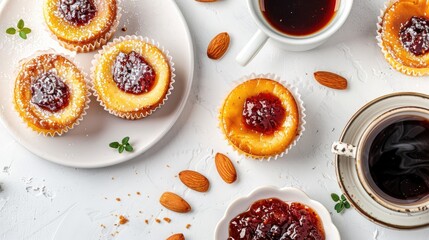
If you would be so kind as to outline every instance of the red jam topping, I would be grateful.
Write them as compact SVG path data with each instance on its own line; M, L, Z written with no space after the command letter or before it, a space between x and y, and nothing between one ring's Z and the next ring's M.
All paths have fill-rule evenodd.
M323 225L317 213L312 209L300 203L296 203L288 204L278 199L271 198L258 201L252 204L248 210L240 214L230 221L229 228L229 236L228 240L312 240L324 240L325 236L324 232Z
M51 71L52 72L47 72L40 75L31 83L31 96L32 94L31 102L41 108L50 112L57 112L62 109L66 107L69 103L69 99L70 93L68 86L57 76L57 74Z
M138 94L145 93L151 90L155 80L156 75L154 70L145 60L139 53L133 51L127 54L121 52L116 58L113 68L113 78L119 88L123 91L127 93Z
M285 119L286 111L281 102L279 98L275 96L270 93L261 93L256 96L250 97L246 99L242 115L243 116L245 125L251 129L265 134L271 134L279 128L283 123Z
M412 53L417 56L423 55L429 51L429 20L421 17L413 17L401 27L400 35L400 39L403 45L406 49Z
M93 0L59 0L59 12L61 17L67 21L75 25L81 26L86 24L95 17L97 11Z

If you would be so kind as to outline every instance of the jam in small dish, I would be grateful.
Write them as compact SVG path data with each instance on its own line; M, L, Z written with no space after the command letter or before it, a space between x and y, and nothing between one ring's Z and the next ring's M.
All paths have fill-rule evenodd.
M322 221L317 213L311 208L303 204L295 202L288 204L277 198L270 198L256 201L250 206L248 210L238 215L229 222L229 236L228 240L325 240L325 235Z

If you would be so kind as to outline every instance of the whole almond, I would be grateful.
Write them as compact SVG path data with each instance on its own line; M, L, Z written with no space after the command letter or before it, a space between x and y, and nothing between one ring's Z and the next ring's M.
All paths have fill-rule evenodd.
M210 184L208 179L204 176L201 174L195 171L187 170L185 170L181 172L180 171L179 176L180 180L188 187L196 191L201 192L206 192L209 188Z
M163 206L172 211L180 213L186 213L190 211L191 210L191 206L182 198L176 194L171 192L164 192L160 198L160 202Z
M215 164L218 172L220 176L226 183L230 184L236 181L237 177L236 169L235 168L232 162L228 157L221 153L217 153L215 157Z
M230 42L230 38L228 33L224 32L215 36L208 45L207 52L208 57L215 60L219 59L225 54L228 49Z
M169 240L185 240L185 238L183 234L181 233L177 233L179 234L175 234L173 235L166 239Z
M320 84L330 88L341 90L347 89L347 84L348 86L347 80L343 77L337 74L330 72L323 71L319 71L314 73L314 77Z

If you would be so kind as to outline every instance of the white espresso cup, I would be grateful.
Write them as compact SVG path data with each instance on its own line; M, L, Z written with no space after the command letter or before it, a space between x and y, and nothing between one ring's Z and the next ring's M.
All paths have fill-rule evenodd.
M352 8L353 0L336 0L335 13L331 20L328 24L318 31L309 35L299 36L288 35L277 30L264 18L260 5L262 0L247 0L249 10L259 29L236 57L236 61L240 64L244 66L255 56L266 42L270 39L281 48L290 51L306 51L317 47L321 45L343 25L347 18ZM304 0L296 0L300 2Z

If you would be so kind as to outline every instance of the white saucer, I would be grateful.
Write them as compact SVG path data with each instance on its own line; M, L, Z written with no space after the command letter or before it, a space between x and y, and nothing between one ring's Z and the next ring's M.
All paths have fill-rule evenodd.
M390 210L384 207L371 198L360 184L355 165L354 160L343 156L336 155L335 164L337 175L337 179L344 194L354 208L365 217L373 222L383 226L398 229L412 229L422 227L429 226L429 211L418 213L401 213ZM389 95L383 96L372 101L361 108L349 121L340 137L339 141L356 145L361 134L369 124L373 118L389 109L407 106L429 107L429 96L418 93L395 93Z
M146 151L156 143L169 131L180 115L184 107L190 92L193 78L194 62L193 45L187 24L174 0L158 0L122 1L122 17L115 37L122 35L140 35L155 39L168 50L173 59L176 75L174 89L165 105L149 117L135 121L124 120L113 116L103 109L93 97L89 109L81 124L62 136L53 138L40 136L28 128L21 120L13 108L12 95L18 61L29 56L38 50L54 49L61 53L74 54L67 51L58 44L44 29L44 22L42 14L42 0L31 1L25 0L3 0L0 5L0 27L1 31L16 25L21 17L25 22L25 26L33 29L26 40L20 39L17 35L12 36L2 32L0 40L0 56L3 56L3 61L0 65L0 120L14 138L31 152L47 160L63 165L84 168L91 168L108 166L120 163L133 158ZM109 142L118 141L128 135L135 151L131 153L125 152L121 154L109 147ZM91 61L97 51L75 55L76 62L88 73L91 65Z

